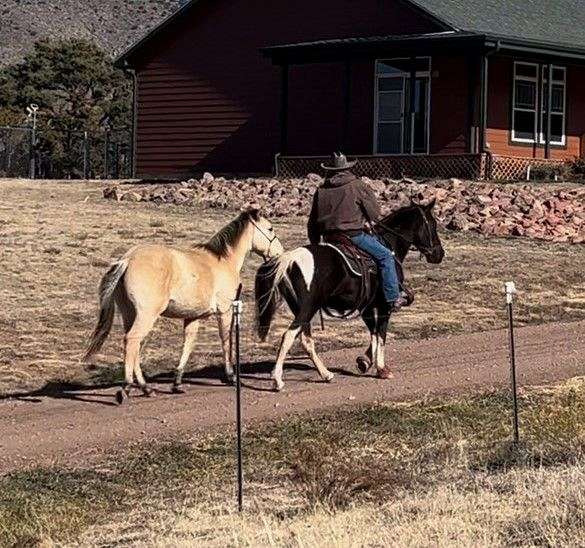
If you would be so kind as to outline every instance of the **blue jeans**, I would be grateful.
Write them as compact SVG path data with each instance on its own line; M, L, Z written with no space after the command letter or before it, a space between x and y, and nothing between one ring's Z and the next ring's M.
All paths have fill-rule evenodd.
M362 233L355 236L351 237L352 242L360 249L372 256L378 267L382 280L382 288L385 299L389 303L393 303L398 299L400 291L394 256L393 252L379 241L376 237L366 233Z

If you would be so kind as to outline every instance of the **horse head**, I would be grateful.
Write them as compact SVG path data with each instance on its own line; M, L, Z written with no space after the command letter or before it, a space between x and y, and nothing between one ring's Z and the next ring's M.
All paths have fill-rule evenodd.
M433 213L435 199L426 205L414 201L408 206L402 208L392 213L377 223L376 227L378 232L395 252L399 260L402 261L410 248L414 248L424 255L429 263L438 264L443 260L444 252L437 230L437 223Z
M284 248L275 233L271 222L265 217L261 213L259 209L249 209L246 214L253 230L251 242L251 250L261 256L267 261L271 259L279 256L284 252Z
M442 262L445 253L438 233L436 219L434 215L434 208L436 203L436 199L425 205L413 203L413 205L419 213L419 217L413 228L413 234L412 245L425 256L427 262L434 264L438 264Z

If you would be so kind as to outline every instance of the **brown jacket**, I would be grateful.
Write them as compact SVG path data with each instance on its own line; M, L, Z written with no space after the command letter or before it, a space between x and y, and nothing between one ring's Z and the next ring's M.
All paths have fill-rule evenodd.
M346 171L337 174L326 180L314 195L308 226L308 236L311 243L315 244L319 243L321 237L331 232L343 232L349 235L354 235L364 230L364 226L367 221L376 221L380 218L381 213L374 194L368 185L361 180L356 178L352 173Z

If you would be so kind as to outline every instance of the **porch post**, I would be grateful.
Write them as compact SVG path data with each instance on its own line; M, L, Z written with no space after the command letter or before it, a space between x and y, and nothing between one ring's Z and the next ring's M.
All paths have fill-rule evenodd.
M280 121L281 141L280 145L281 151L280 149L281 154L286 154L288 147L288 112L289 102L288 98L289 92L289 67L288 63L281 65L281 102Z
M408 124L406 134L408 137L408 143L409 149L406 153L411 154L414 149L414 119L416 107L416 101L415 103L416 95L416 57L411 57L410 84L409 113Z
M481 59L481 91L480 102L481 106L480 111L480 153L486 152L487 138L488 97L489 69L489 62L487 54L483 53Z
M551 137L552 133L551 122L552 118L551 114L552 104L552 73L553 75L552 63L549 63L548 68L548 77L547 88L548 92L547 101L547 128L545 140L545 158L549 159L551 155Z
M468 57L469 88L468 117L468 138L469 140L468 153L479 153L478 134L477 130L478 128L478 82L477 57Z
M351 110L351 86L352 68L350 59L346 59L344 65L344 91L343 89L344 105L343 132L342 137L342 149L345 153L349 144L349 134Z

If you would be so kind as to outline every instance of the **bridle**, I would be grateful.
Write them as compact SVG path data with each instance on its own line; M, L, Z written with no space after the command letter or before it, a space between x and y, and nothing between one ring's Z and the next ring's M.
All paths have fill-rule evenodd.
M270 252L273 242L278 239L275 233L273 231L272 236L265 231L252 219L250 219L251 224L265 237L269 244L268 249L266 253L262 253L262 257L265 263L270 260Z
M378 221L373 228L382 227L386 231L394 235L403 241L413 250L418 250L421 254L425 255L433 253L435 249L435 245L427 246L422 245L418 246L414 245L414 240L409 239L395 229L387 225L381 221ZM426 230L429 242L432 242L432 234L429 222L421 206L416 206L423 220Z

